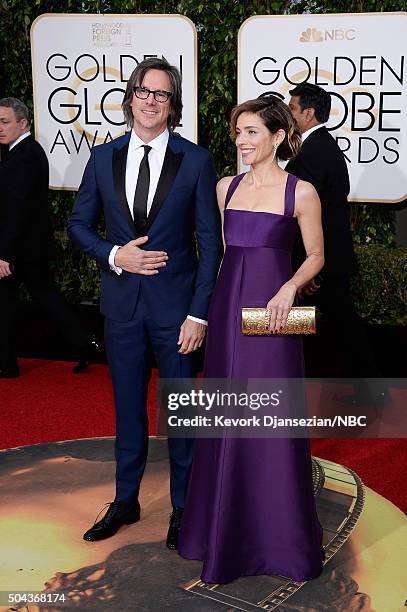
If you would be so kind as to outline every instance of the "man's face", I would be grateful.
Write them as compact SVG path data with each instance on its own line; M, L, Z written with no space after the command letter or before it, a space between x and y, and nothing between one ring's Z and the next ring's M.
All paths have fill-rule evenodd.
M133 129L143 140L147 142L153 139L165 130L167 126L167 122L170 111L171 97L165 102L157 102L152 93L145 99L140 99L133 92L133 97L131 105L134 120ZM139 86L154 91L161 91L172 92L171 82L169 76L165 71L156 69L150 69L145 74L142 82Z
M292 96L289 102L289 106L291 113L297 124L302 135L309 127L306 120L306 108L302 112L299 102L300 99L299 96Z
M20 136L27 131L27 120L23 119L17 120L13 108L5 107L0 106L0 144L8 145L12 143L20 137Z

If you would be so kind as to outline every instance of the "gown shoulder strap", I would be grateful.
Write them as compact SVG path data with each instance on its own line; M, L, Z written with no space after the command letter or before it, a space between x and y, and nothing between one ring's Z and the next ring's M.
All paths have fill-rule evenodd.
M235 176L230 183L230 184L227 191L224 208L226 209L227 206L230 200L239 184L243 177L244 177L245 173L242 173L242 174Z
M288 174L285 191L285 195L284 216L293 216L295 207L295 189L299 178L291 174Z

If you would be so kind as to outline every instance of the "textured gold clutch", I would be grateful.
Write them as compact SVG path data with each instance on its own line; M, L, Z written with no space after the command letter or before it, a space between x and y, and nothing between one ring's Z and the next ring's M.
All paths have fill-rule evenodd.
M304 306L302 307L291 307L285 327L279 330L279 334L287 335L292 334L316 334L316 317L315 306ZM265 307L252 307L250 308L242 308L242 325L241 330L244 335L260 336L265 335L273 335L269 330L269 314Z

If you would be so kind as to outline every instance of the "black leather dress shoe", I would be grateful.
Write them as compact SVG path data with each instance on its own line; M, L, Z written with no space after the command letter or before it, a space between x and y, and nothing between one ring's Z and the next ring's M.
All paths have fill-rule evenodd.
M167 535L166 544L167 548L174 550L178 550L178 540L183 512L183 508L177 507L173 507L173 510L170 516L170 522L168 531Z
M77 364L73 367L72 372L75 374L79 374L83 372L92 362L96 361L97 357L101 355L104 349L103 344L96 336L91 336L88 341L87 345L83 348Z
M18 378L20 374L18 366L17 368L8 368L0 369L0 378Z
M97 522L83 535L83 539L87 541L96 541L108 538L112 536L124 525L132 524L140 520L140 506L137 501L135 504L128 504L116 502L111 502L105 515L101 520Z

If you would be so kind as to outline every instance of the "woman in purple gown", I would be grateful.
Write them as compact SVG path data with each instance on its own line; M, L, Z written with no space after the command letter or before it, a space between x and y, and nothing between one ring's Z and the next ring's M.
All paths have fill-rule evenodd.
M250 166L249 173L221 179L217 188L218 200L224 223L225 252L210 308L204 374L206 378L299 378L304 375L301 337L277 334L284 325L297 292L314 278L323 266L323 244L320 203L313 186L281 170L276 157L284 160L294 156L300 147L301 136L287 106L277 97L269 96L245 102L234 109L231 120L231 133L246 165ZM308 439L263 439L233 438L225 436L219 439L198 439L179 539L179 553L183 558L203 560L202 581L209 583L226 583L242 575L277 574L299 581L311 580L321 574L323 561L322 530L317 517L313 492L310 448ZM242 307L264 305L270 312L271 336L244 336L240 331ZM308 257L293 276L291 266L291 253L298 225Z

